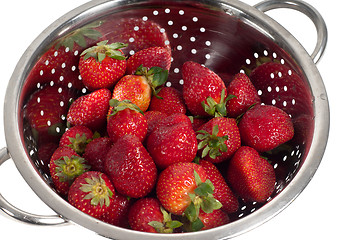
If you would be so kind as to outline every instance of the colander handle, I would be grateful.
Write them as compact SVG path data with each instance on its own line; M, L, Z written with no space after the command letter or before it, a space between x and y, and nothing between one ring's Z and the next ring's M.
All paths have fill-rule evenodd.
M61 225L67 224L68 222L67 220L58 215L48 216L31 214L21 210L15 207L8 202L0 193L0 213L3 213L4 215L16 220L29 224L38 225L48 226ZM3 148L1 149L0 150L0 166L10 158L7 148Z
M327 42L327 28L325 22L323 18L320 14L314 7L303 1L295 0L265 0L255 5L254 7L263 12L265 12L274 9L283 8L287 8L296 10L306 15L314 24L316 28L317 32L317 41L316 46L311 56L311 57L316 64L320 59L324 52Z

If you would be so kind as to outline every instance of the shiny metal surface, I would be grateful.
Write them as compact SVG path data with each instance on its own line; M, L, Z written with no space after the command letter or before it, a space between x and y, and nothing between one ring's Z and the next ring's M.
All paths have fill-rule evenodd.
M68 13L49 26L29 47L20 60L8 85L5 101L5 133L9 152L19 171L33 190L49 207L62 216L59 220L67 219L94 231L101 235L115 239L172 239L176 238L187 239L227 239L250 230L269 220L290 204L303 190L316 172L322 158L327 142L329 126L329 112L327 94L320 75L314 63L321 55L326 44L323 40L317 42L315 51L311 58L296 39L279 24L262 12L271 7L284 7L279 5L280 1L270 1L265 5L258 5L259 10L237 0L223 1L174 1L169 6L163 1L106 1L92 1ZM287 169L287 173L278 182L278 190L266 205L245 205L238 220L221 227L201 232L169 235L143 233L111 226L82 213L71 206L53 191L48 176L42 173L38 167L35 154L37 147L27 128L21 113L28 97L34 89L26 78L29 72L46 48L50 44L58 38L96 19L119 17L128 12L140 16L148 16L162 24L167 31L175 27L176 23L180 21L181 27L187 21L188 29L183 38L172 39L175 56L172 65L173 71L170 81L171 85L181 88L181 82L175 70L184 60L180 56L198 58L207 66L217 69L221 69L227 66L227 70L233 71L237 69L250 67L256 60L255 54L269 56L275 59L282 60L301 76L312 95L310 101L313 105L308 106L307 114L312 120L312 126L308 127L307 137L300 142L293 145L294 149L286 154L290 160L285 164L279 164L278 170ZM180 18L178 14L168 15L164 13L164 8L174 9L185 8L178 4L187 4L187 11L198 14L196 23L191 19ZM207 48L189 43L182 45L182 51L177 52L177 47L196 32L198 36L212 42L211 47ZM159 9L157 16L144 7L148 4ZM201 35L197 24L201 24L211 35ZM236 50L226 47L241 43L242 48ZM163 16L171 16L174 24L169 25ZM235 28L250 38L244 38L238 33L234 33ZM204 55L193 55L192 48ZM308 8L305 12L313 12L314 8ZM230 64L235 58L239 61L235 64ZM223 24L217 25L214 20L219 20ZM198 28L191 30L190 23ZM298 4L299 0L286 2ZM218 14L209 15L208 10ZM322 17L316 22L323 23ZM325 31L318 31L321 36ZM278 98L285 97L279 93ZM293 167L288 169L291 162ZM327 39L326 35L320 39ZM302 9L302 4L297 6ZM270 2L278 2L274 5ZM313 14L319 18L318 14Z

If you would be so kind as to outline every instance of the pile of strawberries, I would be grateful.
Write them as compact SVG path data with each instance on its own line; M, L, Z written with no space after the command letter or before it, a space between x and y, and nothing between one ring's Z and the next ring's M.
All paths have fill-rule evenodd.
M45 105L48 110L66 115L67 127L59 142L50 146L47 150L39 150L38 155L51 149L51 159L47 167L56 191L73 206L95 218L114 225L139 231L164 233L197 231L213 228L230 222L229 214L239 211L239 201L265 203L274 191L276 180L274 167L260 154L278 147L293 138L294 132L292 121L289 115L275 106L261 104L261 99L252 83L252 77L261 76L264 70L274 66L272 62L266 63L253 70L249 77L242 73L236 74L228 86L215 72L200 64L192 61L185 62L181 70L184 83L182 91L169 87L165 87L172 58L170 49L163 46L148 47L138 51L129 57L124 56L122 49L126 44L104 40L82 52L78 65L82 81L88 92L79 97L64 89L61 95L56 87L45 86L31 96L27 105L26 114L32 125L41 125L32 119L41 119L45 112L35 111ZM47 122L57 122L57 117L47 113ZM62 133L60 126L54 125L51 130ZM45 103L38 99L52 99ZM37 135L43 134L39 126Z

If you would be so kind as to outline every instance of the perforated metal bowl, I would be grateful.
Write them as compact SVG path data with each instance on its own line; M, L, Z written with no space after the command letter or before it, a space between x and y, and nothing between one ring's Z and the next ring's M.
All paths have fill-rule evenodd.
M0 165L11 157L24 178L36 194L52 209L59 215L53 216L40 216L24 212L13 206L0 194L0 210L7 215L23 222L40 225L56 225L74 222L107 237L117 239L171 239L175 238L188 239L219 239L233 237L254 228L268 220L284 209L301 193L313 176L319 165L325 149L329 130L329 112L327 94L320 75L315 65L323 53L327 39L327 32L325 24L319 13L307 3L295 0L284 1L276 0L267 0L253 7L237 0L219 1L212 0L196 1L170 1L138 0L134 1L116 0L111 1L94 0L70 12L49 26L31 45L20 60L9 83L6 95L4 112L6 141L8 146L0 151ZM75 209L56 193L52 187L51 179L43 167L43 162L38 158L39 136L35 136L24 114L29 96L46 84L58 89L59 94L70 90L79 95L86 93L85 89L77 87L80 82L76 61L79 57L79 50L75 50L68 61L60 61L55 68L47 69L49 62L40 57L59 39L69 35L90 24L97 25L97 29L103 33L103 37L113 41L120 39L130 43L124 53L132 55L137 49L132 48L132 42L138 41L132 37L121 37L115 33L124 26L124 20L135 17L139 21L156 23L164 40L163 44L171 49L173 58L169 80L166 85L182 89L181 66L185 61L190 60L203 64L220 75L227 83L231 76L241 71L248 72L264 60L277 62L290 68L289 74L297 74L301 78L296 82L285 82L281 76L270 74L268 82L254 82L264 103L278 106L290 114L295 124L296 132L294 139L281 151L268 153L277 174L277 183L275 192L265 204L241 202L240 210L232 218L233 222L220 227L200 232L165 235L144 233L116 227L97 220ZM318 37L315 50L310 56L296 39L280 25L263 12L275 8L292 8L304 13L314 22L317 29ZM55 51L52 58L56 59L63 54ZM69 82L67 72L77 77ZM139 26L133 25L133 31L140 31ZM34 70L37 65L44 67L38 71ZM88 39L87 46L96 42ZM68 48L62 51L68 52L73 50ZM51 80L43 76L54 76ZM109 27L109 22L116 24ZM42 111L40 103L38 111ZM56 131L61 132L60 126Z

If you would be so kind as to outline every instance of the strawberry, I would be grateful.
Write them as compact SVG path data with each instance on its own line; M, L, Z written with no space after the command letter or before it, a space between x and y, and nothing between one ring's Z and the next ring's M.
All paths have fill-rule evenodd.
M128 100L124 100L120 102L115 99L110 100L110 105L112 108L112 112L108 120L107 129L108 134L110 138L114 143L121 137L127 134L130 134L138 137L141 142L144 140L147 133L147 122L143 112L139 108L139 107Z
M100 32L94 29L101 26L102 22L96 21L72 32L60 38L41 56L32 69L28 77L27 81L34 86L38 83L43 84L55 83L56 85L64 87L71 87L80 90L85 86L79 78L78 64L81 52L86 48L88 44L92 44L102 36Z
M162 86L166 82L168 75L168 71L158 67L154 67L148 70L147 68L140 66L134 75L127 75L120 79L114 88L112 98L121 101L126 100L130 100L135 104L144 112L148 109L152 96L152 94L156 95L158 91L158 87Z
M182 93L176 89L172 87L163 87L156 96L153 96L148 110L164 112L168 115L170 115L176 113L181 113L186 114L187 109L186 108L182 95Z
M215 114L215 110L219 111L220 109L225 110L225 97L227 94L225 85L222 79L215 73L209 69L195 62L189 61L183 64L181 72L184 81L183 90L183 97L186 105L189 111L194 115L207 116ZM225 117L226 113L223 110L221 114ZM224 91L222 95L222 90Z
M115 194L115 190L109 178L104 174L100 172L93 171L89 171L82 174L74 181L69 190L68 199L69 203L78 209L87 214L95 218L99 219L110 208L113 203L113 195Z
M108 41L101 41L96 46L89 48L82 52L81 57L79 61L79 69L84 85L91 91L105 88L111 89L116 83L124 74L126 70L126 61L122 51L121 50L125 45L121 43L114 43L107 45Z
M157 179L157 170L153 160L145 148L137 137L132 135L125 135L116 141L109 151L108 151L105 162L105 171L111 179L117 191L122 195L134 198L140 198L149 194L154 187Z
M163 207L172 214L181 215L185 216L191 224L191 229L195 231L200 229L204 226L198 218L200 210L202 210L208 213L213 211L214 209L218 209L222 207L222 204L217 200L213 198L214 186L207 177L205 170L199 165L195 163L182 162L171 165L160 173L156 188L156 194Z
M273 192L275 187L276 179L275 172L273 167L266 159L262 158L256 150L250 147L246 146L242 146L235 154L231 160L229 166L227 174L227 179L235 193L239 195L244 201L249 202L264 202L270 197Z
M185 115L180 113L171 115L164 119L158 122L157 127L151 132L147 138L147 148L158 168L164 169L174 163L181 162L192 162L196 155L197 151L197 142L196 135L194 131L191 126L190 119Z
M167 34L165 31L161 31L162 27L158 24L148 19L144 20L141 18L127 18L123 16L120 18L115 18L114 20L110 20L104 23L99 30L107 33L105 37L112 42L123 42L128 44L128 47L123 50L126 55L132 51L137 52L143 49L154 47L162 47L168 49L168 51L171 51Z
M140 65L141 67L141 65L149 70L150 68L155 67L159 67L165 70L169 71L171 64L171 55L169 51L169 49L161 47L152 47L150 48L144 49L137 52L133 55L127 60L127 65L126 74L130 75L135 74L135 73Z
M230 218L229 217L226 213L219 209L217 209L210 213L205 213L204 211L200 211L199 216L199 218L202 222L204 226L201 230L205 230L210 229L224 225L229 223L230 222Z
M65 146L67 146L73 149L79 154L83 154L85 150L86 145L91 141L93 137L93 133L90 129L86 127L81 125L77 125L68 129L62 136L60 140L59 145L60 147Z
M261 103L260 97L259 97L256 89L246 74L242 73L237 73L234 77L230 84L228 85L227 90L228 94L236 96L234 98L229 100L226 105L227 109L227 116L235 118L239 116L245 112L252 105Z
M68 147L60 147L55 150L51 158L49 166L50 172L51 177L56 189L61 195L65 196L68 194L69 188L73 181L79 176L90 169L90 166L86 165L85 160L78 155L74 150Z
M207 118L205 118L197 116L189 116L190 119L192 124L192 128L193 128L195 132L197 132L201 126L205 124L205 123L209 121L209 119Z
M74 126L77 125L83 125L89 128L94 131L101 129L105 125L108 111L109 107L109 102L111 98L111 94L110 90L106 89L100 89L78 98L73 102L67 114L67 120L69 124Z
M126 197L116 193L113 196L113 203L109 206L107 210L99 219L107 223L120 227L127 228L128 226L128 213L131 205L131 201Z
M256 105L245 113L242 117L238 125L240 132L242 140L244 144L253 148L260 152L268 151L288 141L293 138L294 132L293 124L291 119L289 115L282 110L274 106L268 105Z
M178 221L173 221L171 218L171 214L167 213L160 204L159 200L155 198L147 197L148 198L143 198L136 201L131 207L129 211L128 219L130 227L134 230L145 232L160 233L172 233L174 228L177 228L183 225Z
M100 137L93 140L86 145L84 152L83 157L88 163L91 166L92 170L97 171L104 172L104 164L107 152L109 151L112 145L112 142L109 137Z
M267 105L273 105L285 111L294 117L301 113L313 115L312 93L310 92L308 84L294 70L287 66L287 65L275 62L267 62L255 68L249 76L255 87L262 93L260 97L263 103Z
M239 207L239 203L237 198L234 194L219 170L218 170L216 166L209 161L204 160L200 160L199 163L203 168L207 174L209 180L213 183L214 187L215 187L213 197L223 204L222 205L222 210L227 213L233 213L237 211Z
M230 158L241 145L241 139L236 120L232 118L220 117L215 117L210 120L199 128L197 137L198 141L198 148L201 152L201 157L214 163L222 162Z
M68 108L68 103L74 96L69 89L60 87L55 85L51 86L50 85L42 87L31 95L26 105L24 110L25 114L25 118L28 120L35 138L39 144L51 142L59 143L58 142L61 136L65 131L66 125L64 120L63 120Z

